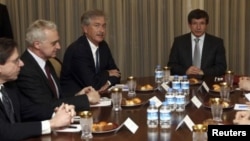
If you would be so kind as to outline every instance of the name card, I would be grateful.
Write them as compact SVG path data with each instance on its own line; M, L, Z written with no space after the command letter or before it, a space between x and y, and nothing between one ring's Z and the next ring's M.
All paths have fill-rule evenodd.
M159 108L162 104L161 100L160 100L155 96L154 96L151 98L149 99L154 101L157 108Z
M200 108L202 104L200 100L195 96L193 96L191 100L194 105L198 108Z
M167 91L168 91L169 87L166 83L162 83L161 85L164 90Z
M124 123L125 127L126 126L134 135L135 133L139 127L138 126L135 122L130 119L132 118L127 118L125 122Z
M209 88L205 82L204 80L202 84L202 85L206 91L208 94L209 92Z
M190 118L188 115L186 115L181 122L177 125L176 130L178 130L180 126L184 123L185 123L190 130L190 131L194 130L192 128L194 124L194 123Z

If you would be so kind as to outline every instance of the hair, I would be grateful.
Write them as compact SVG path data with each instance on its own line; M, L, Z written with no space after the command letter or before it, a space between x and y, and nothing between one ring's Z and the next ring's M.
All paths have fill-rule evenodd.
M36 41L42 41L46 40L46 36L44 30L48 29L49 30L57 30L57 27L55 23L54 22L40 19L38 20L37 20L30 25L27 29L26 34L26 41L27 41L29 45L31 45Z
M208 13L204 10L199 9L195 9L191 11L188 16L188 23L191 24L192 23L192 19L198 19L205 18L206 20L206 24L210 23L209 22L209 18Z
M14 51L14 50L17 46L17 44L13 39L7 38L0 38L0 64L3 65L6 63L7 59L11 56Z
M89 25L90 24L90 20L93 18L98 17L106 17L104 12L100 10L94 9L95 10L91 10L84 13L81 17L81 24L84 25Z

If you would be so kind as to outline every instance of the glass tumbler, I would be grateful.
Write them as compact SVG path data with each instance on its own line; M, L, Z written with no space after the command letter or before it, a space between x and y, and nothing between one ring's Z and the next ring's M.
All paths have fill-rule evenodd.
M130 75L127 79L128 92L128 96L131 97L135 97L136 95L136 83L137 85L135 77L131 76Z
M113 106L112 110L114 111L118 111L122 110L121 106L122 98L122 89L120 88L113 88L111 91L111 98Z
M230 70L228 70L227 72L226 70L225 77L225 81L231 89L232 87L233 89L234 76L234 72Z
M193 134L192 135L193 141L207 141L207 126L202 124L197 124L192 127L193 129Z
M82 129L82 133L81 138L84 139L91 139L93 138L92 131L93 120L92 113L89 111L83 111L79 113L80 117L80 124Z

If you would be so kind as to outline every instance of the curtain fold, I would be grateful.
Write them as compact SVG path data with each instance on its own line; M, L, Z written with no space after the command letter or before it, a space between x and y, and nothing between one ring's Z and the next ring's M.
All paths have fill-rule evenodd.
M210 22L207 29L209 33L223 38L226 50L228 69L232 70L237 74L241 74L250 75L250 64L248 51L250 47L249 34L250 14L246 9L250 9L250 2L247 0L169 0L6 0L0 0L1 2L6 4L8 8L15 38L19 45L19 50L21 54L26 48L25 37L25 33L26 29L30 23L37 19L53 20L58 26L60 38L61 49L58 54L58 58L62 60L65 51L68 45L81 36L80 19L82 13L90 9L100 9L104 11L108 17L107 24L107 32L105 40L107 41L113 54L114 58L122 73L123 80L131 75L139 77L142 76L150 76L154 75L154 69L157 64L164 66L167 64L170 51L174 37L189 32L187 17L189 11L195 8L205 9L208 13L210 17Z

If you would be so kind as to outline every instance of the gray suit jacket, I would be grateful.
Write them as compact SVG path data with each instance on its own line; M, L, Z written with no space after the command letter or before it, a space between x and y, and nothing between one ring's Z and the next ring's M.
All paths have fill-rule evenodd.
M224 44L222 39L208 34L205 35L203 49L202 51L201 66L202 71L203 69L204 75L211 75L216 76L223 75L227 69L227 65L226 61ZM184 75L189 67L192 66L192 50L191 33L189 33L175 38L171 50L169 58L168 66L171 67L171 74L175 75Z

